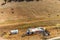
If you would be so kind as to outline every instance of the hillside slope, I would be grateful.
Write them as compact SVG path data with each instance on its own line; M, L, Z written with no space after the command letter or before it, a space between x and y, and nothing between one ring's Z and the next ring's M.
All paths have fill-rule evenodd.
M12 21L16 22L16 21L20 22L25 21L38 20L60 20L60 1L58 0L43 0L35 1L36 0L29 2L24 1L22 2L14 2L8 3L8 1L6 5L0 5L0 23L4 23L5 21L9 22L8 21L12 22ZM0 4L1 4L5 1L2 0L0 0Z

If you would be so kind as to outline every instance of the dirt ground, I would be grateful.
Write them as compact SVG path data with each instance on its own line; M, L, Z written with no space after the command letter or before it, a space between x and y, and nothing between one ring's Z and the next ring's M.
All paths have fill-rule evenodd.
M6 39L2 39L4 38L0 37L0 40L8 40Z
M42 34L36 34L28 36L22 37L21 37L25 32L26 34L26 30L28 29L18 29L19 31L19 33L15 35L8 35L4 34L6 35L1 35L2 34L4 33L2 32L6 32L7 33L11 30L13 29L7 28L1 28L0 31L0 35L0 36L9 40L44 40L46 38L51 38L55 37L60 36L60 29L56 28L46 29L50 32L50 36L42 36Z
M0 11L1 13L0 13L1 15L0 15L0 23L2 23L3 22L4 24L0 24L0 37L2 37L2 38L6 38L7 40L44 40L45 38L53 38L54 37L60 36L60 29L57 29L57 28L52 28L50 25L49 27L51 27L51 29L47 29L50 32L50 36L42 36L42 34L34 34L35 35L25 36L25 37L21 37L23 34L26 33L26 31L27 29L20 29L19 27L18 30L19 30L19 33L15 35L8 35L8 34L3 34L4 32L9 33L10 30L12 30L12 29L17 29L15 28L15 25L19 25L19 24L28 24L28 23L35 23L34 25L40 24L39 25L41 25L41 24L47 24L48 25L48 24L52 24L53 25L54 24L60 23L60 1L59 0L43 0L43 1L39 1L39 2L33 1L33 2L20 2L19 4L18 2L11 2L11 3L8 3L5 5L2 6L2 5L0 5ZM38 22L42 20L42 21L46 21L46 23L45 22L37 23ZM3 28L1 28L2 26L6 26L7 25L8 27L3 27ZM2 0L0 0L0 4L1 4L1 1L3 3L3 1ZM37 20L35 21L36 18L38 18L39 20ZM31 21L31 18L33 21ZM47 20L50 22L47 22ZM53 20L53 21L50 21L50 20ZM57 20L57 21L54 21L54 20ZM34 20L33 18L35 18ZM5 24L4 22L6 22ZM27 19L29 19L27 20ZM28 21L30 21L28 22ZM13 24L13 23L15 23ZM10 28L10 27L12 27ZM23 20L22 19L23 19ZM21 20L22 20L22 21ZM27 21L27 22L26 21ZM16 23L17 22L17 23ZM18 22L19 22L19 23ZM37 23L37 24L36 23ZM33 25L33 24L32 25ZM11 25L11 26L10 26ZM25 25L26 26L26 25ZM14 26L14 27L13 27ZM1 39L0 40L1 40Z

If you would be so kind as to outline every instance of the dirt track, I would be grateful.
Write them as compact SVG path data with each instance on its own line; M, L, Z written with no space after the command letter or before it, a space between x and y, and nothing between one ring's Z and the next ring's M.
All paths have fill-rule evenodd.
M32 20L34 21L23 22L11 23L6 23L8 24L4 23L6 24L1 24L0 27L8 26L12 25L10 26L14 25L18 25L25 24L33 23L41 21L49 21L47 20Z

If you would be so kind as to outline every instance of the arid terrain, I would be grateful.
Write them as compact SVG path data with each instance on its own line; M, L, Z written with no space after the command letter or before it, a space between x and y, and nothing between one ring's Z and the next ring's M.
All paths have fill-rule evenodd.
M60 28L57 28L52 26L51 27L48 27L48 26L46 27L48 31L50 32L50 35L49 36L43 36L42 34L34 34L29 36L22 37L23 34L26 33L27 28L21 28L19 26L13 26L11 27L10 25L9 28L7 27L0 28L0 35L2 37L9 40L44 40L46 37L48 40L49 38L57 37L57 36L60 36ZM9 31L13 29L18 29L19 30L19 33L15 35L8 35L8 34L1 35L5 32L8 33ZM14 28L13 28L14 27ZM52 28L51 27L52 27Z
M60 0L42 0L36 1L36 0L28 2L24 1L20 2L16 2L12 1L13 2L8 2L4 5L1 5L3 2L4 4L4 0L0 0L0 34L1 37L9 40L44 40L46 37L45 37L40 34L38 34L34 35L36 34L29 36L27 36L22 38L21 36L26 32L27 28L32 27L40 27L38 26L46 27L49 32L50 32L50 36L49 36L46 38L51 38L55 37L60 36L60 32L59 34L60 30ZM13 29L18 29L19 31L19 33L15 35L10 35L6 34L2 36L3 32L6 32L7 33L11 30ZM57 26L55 25L59 24L59 26ZM54 26L54 27L53 28L53 26ZM57 27L59 28L56 28Z
M21 22L31 21L34 20L32 21L37 20L60 20L60 1L58 0L52 0L54 1L50 0L42 0L36 1L36 0L28 2L24 1L20 2L12 2L14 1L10 2L12 3L8 2L4 5L1 5L1 4L5 2L2 0L0 0L0 4L1 2L0 6L0 20L1 22L0 23L6 23L4 22L8 23L12 23Z

